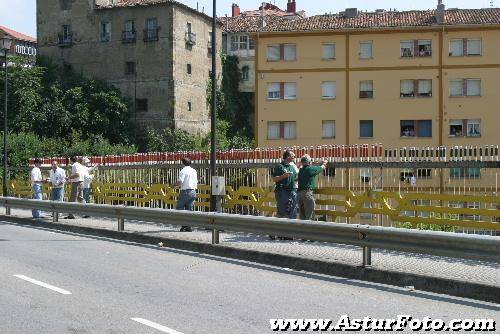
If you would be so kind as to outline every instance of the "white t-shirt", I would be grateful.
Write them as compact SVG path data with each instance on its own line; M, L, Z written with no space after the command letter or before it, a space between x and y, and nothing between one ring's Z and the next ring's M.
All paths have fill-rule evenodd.
M36 167L35 167L31 170L30 177L31 183L32 185L36 183L35 182L39 183L43 181L41 172L40 168Z
M77 162L75 162L72 166L71 171L71 175L78 173L80 177L74 178L70 181L75 182L83 182L84 180L85 175L87 172L87 171L86 167Z
M59 167L55 171L51 169L50 172L50 177L51 183L54 188L63 188L66 181L66 174L65 170Z
M89 167L83 166L85 173L84 177L83 186L85 188L90 188L92 182L94 178L94 175L92 174L96 168L95 166L93 167Z
M197 174L196 170L189 166L185 166L180 172L179 177L179 181L181 184L181 190L193 189L197 189L197 185L198 183L197 178Z
M288 165L292 166L297 174L299 173L299 169L293 161ZM294 189L298 189L298 177L297 179L294 183Z

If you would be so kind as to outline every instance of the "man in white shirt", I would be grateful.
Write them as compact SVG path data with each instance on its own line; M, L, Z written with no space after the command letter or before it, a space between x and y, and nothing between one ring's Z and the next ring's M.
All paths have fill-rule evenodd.
M83 197L86 203L90 203L91 184L95 176L94 173L95 171L98 167L98 165L92 166L89 158L85 157L82 160L85 173L84 175L83 188Z
M76 157L71 157L70 160L72 164L71 171L71 175L67 178L67 182L71 182L71 192L69 202L75 202L77 201L81 203L84 202L83 193L83 184L84 178L86 171L85 167L78 162ZM69 214L65 219L75 219L75 216L73 214Z
M33 161L35 166L31 171L30 175L30 179L33 191L33 199L42 200L42 187L43 181L42 174L40 168L41 164L41 160L37 158ZM42 218L42 212L39 210L32 210L32 217L35 218Z
M196 191L198 183L196 170L191 167L190 168L191 162L189 158L183 158L181 163L185 166L180 172L178 181L175 185L180 188L180 192L176 207L177 210L184 210L193 211L194 204L196 197ZM180 232L190 232L192 231L191 227L187 226L182 226Z
M52 201L63 201L64 195L64 186L66 182L66 174L65 170L59 167L57 161L53 161L51 165L50 177L50 181L52 188L52 192L51 197Z

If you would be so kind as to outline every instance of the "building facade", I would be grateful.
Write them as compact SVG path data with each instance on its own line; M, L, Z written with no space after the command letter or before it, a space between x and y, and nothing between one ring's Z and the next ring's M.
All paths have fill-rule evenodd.
M257 142L259 147L277 147L331 144L359 144L382 143L387 147L412 147L499 144L500 132L496 126L500 119L496 106L500 103L500 9L446 9L439 3L437 10L398 12L381 10L373 13L359 12L355 9L348 9L344 13L320 16L268 25L265 30L255 35L257 54L256 86Z
M36 38L32 37L3 26L0 26L0 38L7 36L12 37L13 41L9 55L12 55L29 58L34 60L37 54L37 42Z
M206 134L210 128L209 106L207 102L207 85L210 79L212 49L211 44L212 28L211 17L178 2L170 0L87 0L83 1L67 0L37 0L37 18L39 49L40 54L48 57L60 65L68 66L85 76L105 80L117 87L132 101L132 114L140 132L148 128L162 129L167 128L182 129L194 134ZM221 30L217 29L217 39L222 40ZM222 43L218 42L218 53Z

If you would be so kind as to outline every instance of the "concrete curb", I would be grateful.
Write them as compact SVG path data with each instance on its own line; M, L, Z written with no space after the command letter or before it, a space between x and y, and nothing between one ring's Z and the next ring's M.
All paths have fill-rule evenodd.
M310 272L396 286L414 286L416 290L431 292L491 302L500 303L500 286L490 285L474 282L470 282L389 270L385 270L339 263L317 260L289 255L275 254L252 250L248 250L222 245L215 245L193 241L150 236L129 232L120 232L111 230L64 224L44 222L40 223L28 218L0 215L1 220L29 226L46 228L56 230L110 238L139 243L156 245L161 241L165 247L183 250L191 251L240 260Z

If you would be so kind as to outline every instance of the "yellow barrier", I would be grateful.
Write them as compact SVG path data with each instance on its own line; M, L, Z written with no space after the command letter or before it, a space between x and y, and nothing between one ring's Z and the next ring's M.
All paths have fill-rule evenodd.
M414 227L423 224L457 226L477 229L500 230L500 196L414 193L404 193L369 190L363 193L356 193L347 189L324 188L316 190L317 215L331 217L334 221L337 217L352 218L362 214L387 216L392 222L409 223ZM134 205L132 206L174 207L179 194L178 190L167 185L157 184L152 185L129 183L93 183L93 195L96 203ZM274 193L271 188L241 187L237 189L226 187L226 195L223 199L223 208L236 213L255 212L259 214L272 214L276 212ZM206 210L210 207L210 185L200 185L198 191L195 207ZM31 186L13 181L10 188L12 193L19 197L31 197ZM475 203L478 208L462 207L463 203ZM44 193L50 192L50 187L44 187Z

